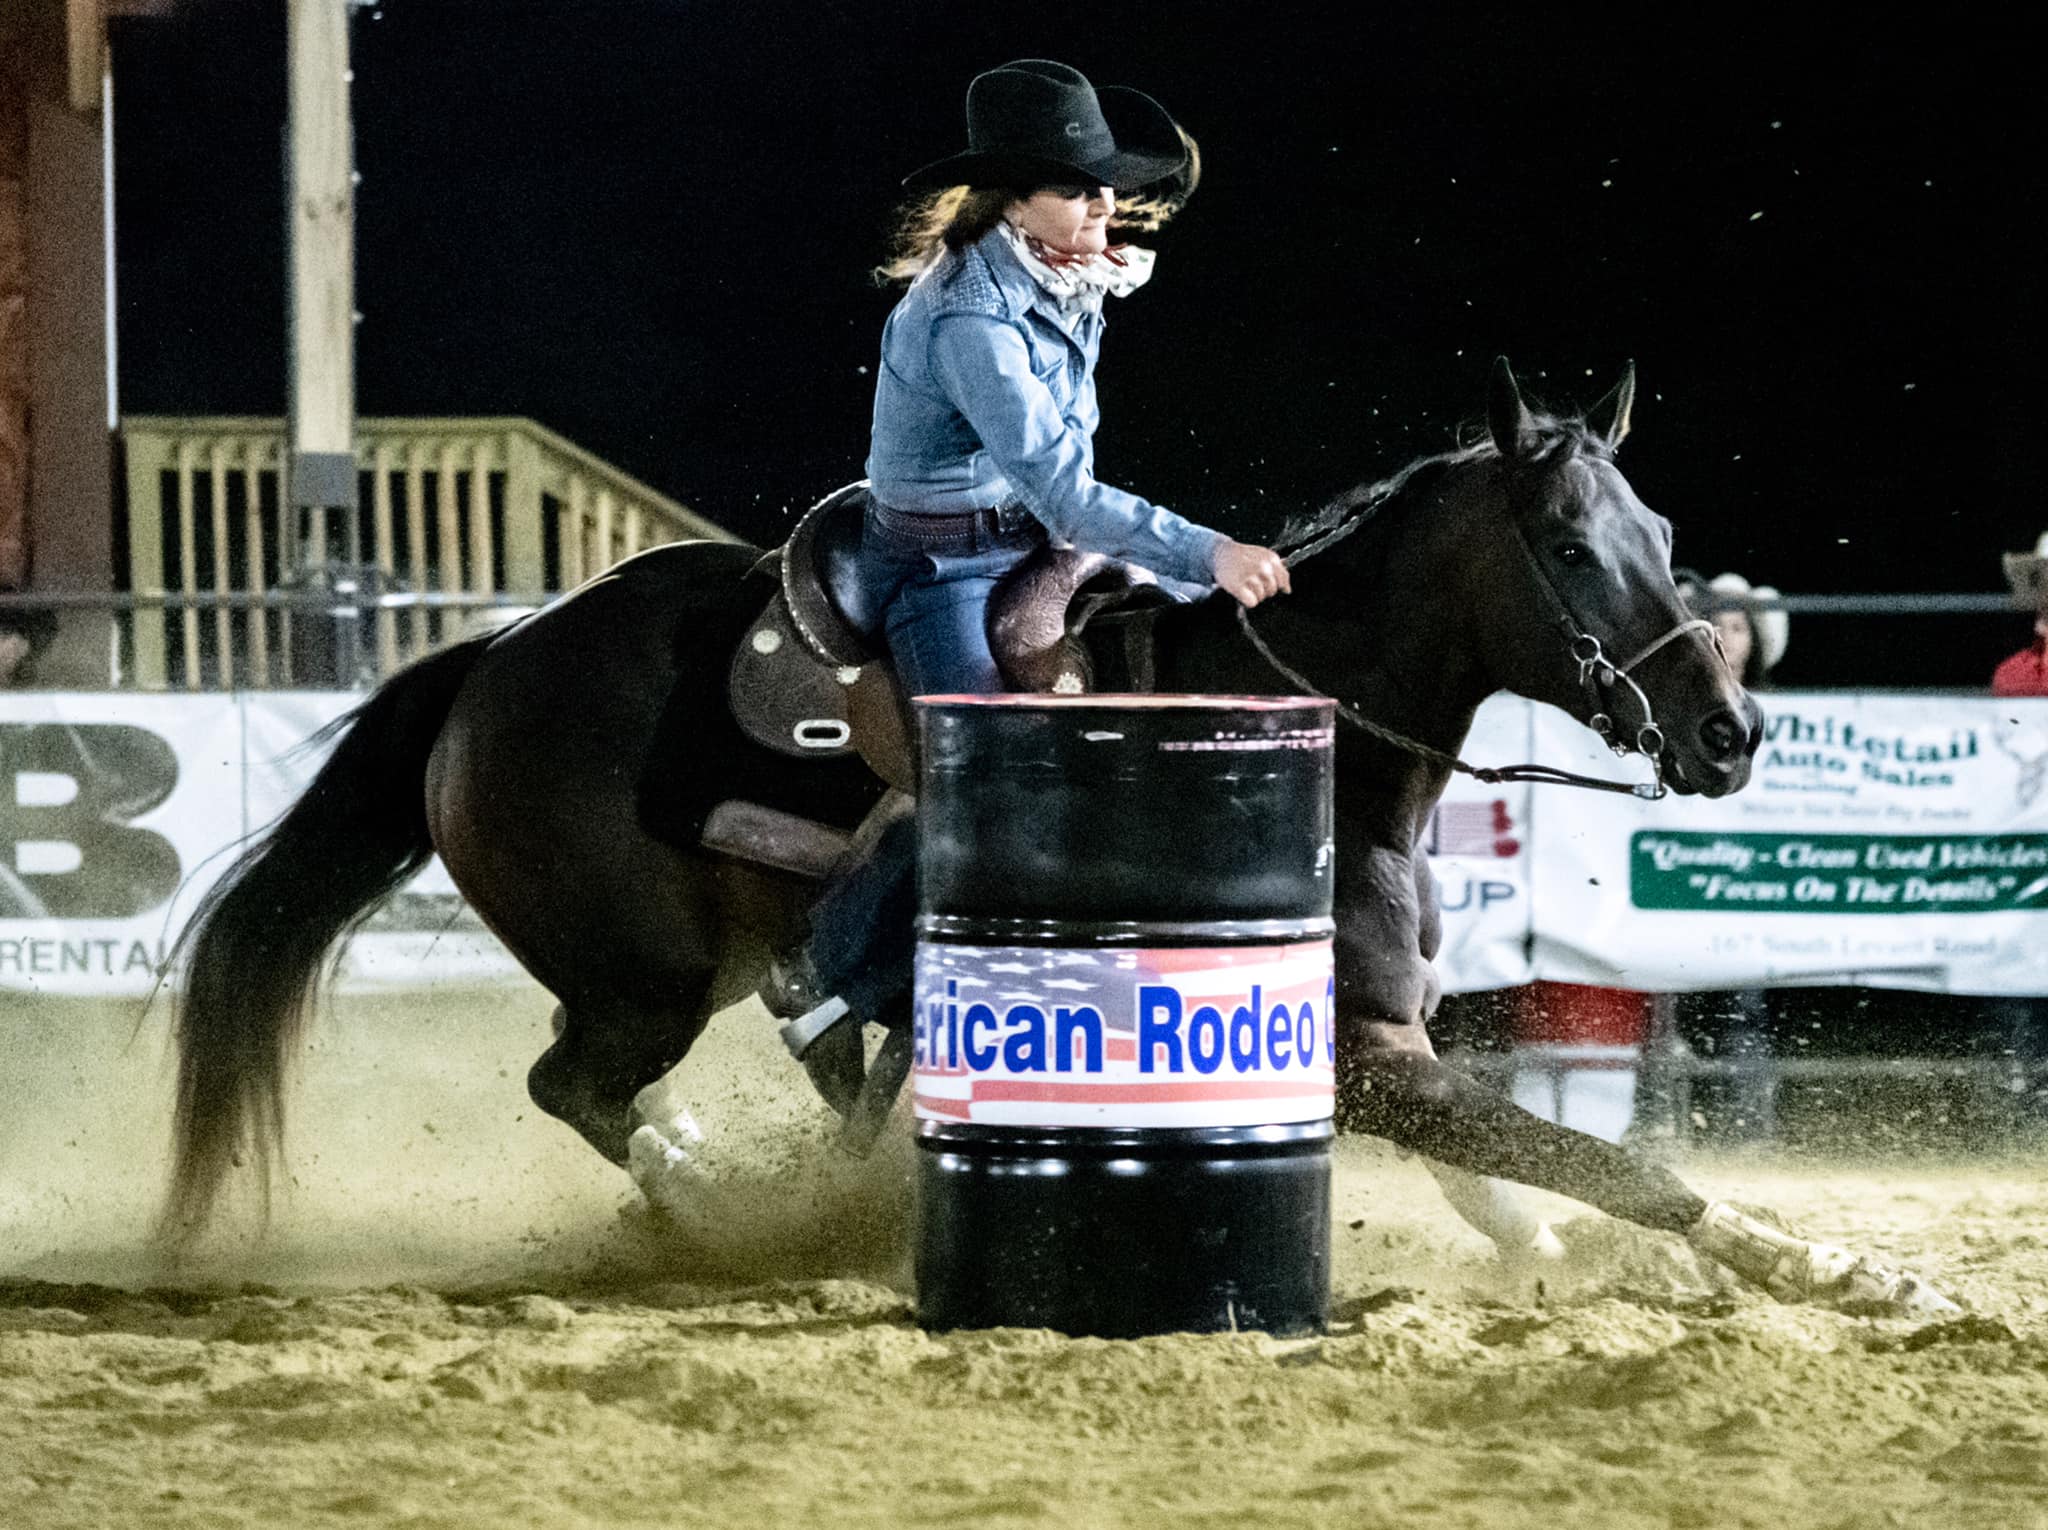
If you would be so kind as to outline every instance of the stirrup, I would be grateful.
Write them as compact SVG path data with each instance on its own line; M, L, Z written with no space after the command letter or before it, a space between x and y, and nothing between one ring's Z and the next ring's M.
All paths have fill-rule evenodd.
M801 1062L816 1042L834 1027L850 1017L852 1011L843 997L833 995L798 1017L790 1020L780 1027L779 1035L792 1057Z
M910 1071L913 1054L913 1030L908 1024L889 1030L871 1064L861 1071L858 1021L842 997L835 996L780 1029L782 1040L793 1056L812 1072L812 1082L842 1116L839 1144L854 1157L866 1157L886 1125ZM850 1022L856 1038L849 1071L839 1074L840 1088L830 1087L806 1060L820 1041ZM820 1062L831 1067L833 1058L820 1057Z

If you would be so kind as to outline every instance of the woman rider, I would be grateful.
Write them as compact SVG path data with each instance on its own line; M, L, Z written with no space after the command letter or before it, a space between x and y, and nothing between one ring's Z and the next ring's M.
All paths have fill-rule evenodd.
M987 639L987 606L998 579L1046 541L1143 565L1184 598L1219 587L1248 607L1290 587L1286 565L1271 549L1240 543L1093 477L1094 379L1106 296L1125 296L1151 276L1152 252L1110 242L1119 196L1171 184L1176 190L1122 221L1156 228L1192 190L1196 165L1192 142L1157 103L1133 89L1096 89L1076 70L1047 60L1020 60L976 77L967 91L968 150L915 172L904 185L918 194L899 235L899 258L881 273L911 283L885 324L867 469L869 489L859 561L870 610L880 612L891 658L908 694L991 693L1006 689ZM807 947L778 961L762 994L773 1014L823 1023L844 1010L874 1021L908 983L913 889L910 827L906 822L819 902Z

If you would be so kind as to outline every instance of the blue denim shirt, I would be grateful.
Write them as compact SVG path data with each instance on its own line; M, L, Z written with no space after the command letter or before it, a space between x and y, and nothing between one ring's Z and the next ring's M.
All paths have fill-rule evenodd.
M1093 477L1093 435L1099 419L1094 374L1104 320L1099 311L1062 315L1055 300L1040 287L995 230L975 245L942 258L907 290L885 324L867 474L875 497L905 512L960 512L1019 502L1045 526L1054 544L1109 554L1173 579L1211 585L1213 555L1222 535Z

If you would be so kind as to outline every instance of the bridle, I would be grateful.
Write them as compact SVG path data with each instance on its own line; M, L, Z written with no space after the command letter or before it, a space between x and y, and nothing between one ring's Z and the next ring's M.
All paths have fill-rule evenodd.
M1529 541L1520 516L1509 507L1516 543L1554 622L1562 630L1589 712L1588 724L1618 757L1640 752L1650 763L1653 775L1651 783L1630 783L1587 776L1535 763L1495 767L1474 766L1456 756L1378 724L1341 699L1334 698L1277 655L1252 624L1249 607L1237 606L1237 622L1250 644L1270 666L1303 692L1334 701L1339 716L1373 738L1438 766L1487 783L1525 782L1562 785L1626 794L1654 802L1669 794L1663 778L1664 732L1656 722L1653 706L1633 673L1652 656L1689 633L1702 632L1719 650L1719 636L1711 620L1692 618L1678 622L1623 663L1610 661L1600 639L1578 622ZM1382 486L1359 513L1283 556L1289 568L1346 538L1378 513L1405 481L1405 475ZM1632 739L1618 736L1607 696L1622 685L1633 697L1642 719Z

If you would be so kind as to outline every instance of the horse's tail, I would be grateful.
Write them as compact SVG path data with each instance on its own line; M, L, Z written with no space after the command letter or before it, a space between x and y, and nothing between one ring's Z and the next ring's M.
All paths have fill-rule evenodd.
M200 901L178 945L185 966L173 1024L178 1050L173 1169L160 1233L175 1248L202 1230L228 1171L249 1156L256 1168L267 1214L271 1174L283 1148L285 1065L300 1035L325 957L337 938L420 868L432 853L423 790L427 761L457 695L490 635L442 649L395 676L321 735L339 734L339 742L298 801L235 861Z

